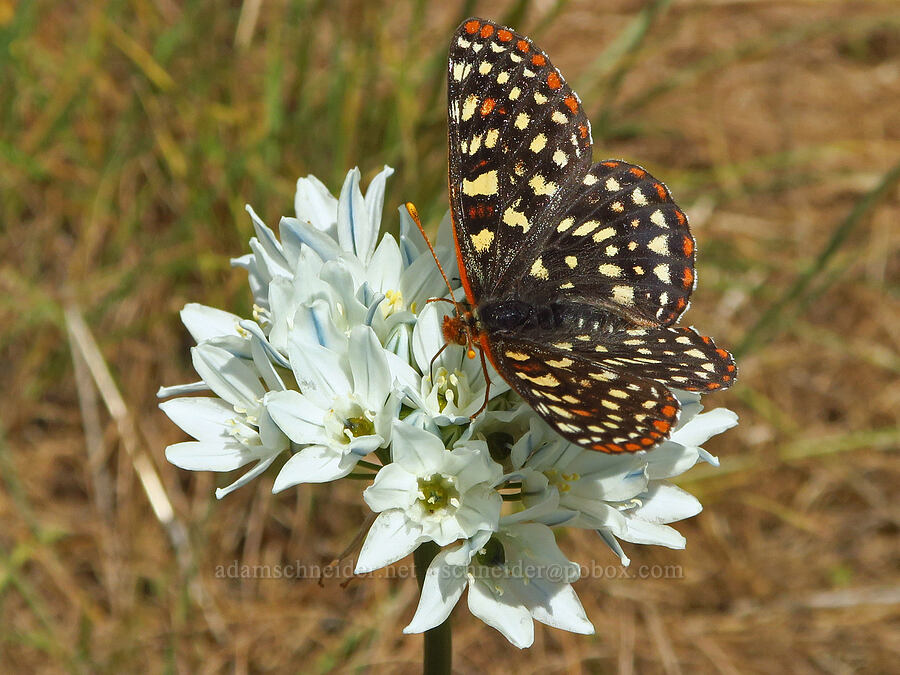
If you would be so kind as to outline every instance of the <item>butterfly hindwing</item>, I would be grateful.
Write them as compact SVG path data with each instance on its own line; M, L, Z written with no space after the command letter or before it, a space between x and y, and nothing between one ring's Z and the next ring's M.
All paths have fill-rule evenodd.
M530 340L503 336L492 341L490 352L492 361L500 373L541 417L566 439L583 447L610 453L627 452L649 449L668 437L677 421L680 409L678 401L664 385L625 373L619 373L572 351L567 343L538 343Z
M640 167L623 162L610 160L595 164L579 182L578 189L570 195L566 209L559 213L540 245L530 249L538 254L522 260L511 273L521 275L520 292L535 302L547 302L559 297L607 308L629 317L640 325L672 325L684 311L695 284L694 244L685 215L674 202L665 186Z
M526 37L493 22L472 18L459 27L451 44L448 74L450 199L459 254L470 302L497 291L497 285L526 238L533 237L560 207L567 190L575 189L591 162L590 125L578 99L545 54Z

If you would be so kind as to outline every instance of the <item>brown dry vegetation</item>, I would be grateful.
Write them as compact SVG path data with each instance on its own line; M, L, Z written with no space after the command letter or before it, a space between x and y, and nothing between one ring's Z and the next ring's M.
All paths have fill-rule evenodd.
M292 211L293 180L312 171L337 190L342 174L357 162L368 178L385 162L395 166L385 212L412 198L432 223L445 208L443 66L449 33L467 13L487 15L531 33L580 92L594 123L595 158L620 157L642 164L666 181L690 216L700 248L699 278L688 320L738 352L742 378L735 388L710 400L738 411L742 425L707 444L723 467L691 470L679 483L702 499L706 511L678 527L689 542L685 552L626 545L634 565L680 565L681 579L588 578L576 585L597 633L589 638L538 627L534 648L521 653L462 608L454 614L456 672L895 673L900 656L900 546L898 542L900 315L900 8L895 1L727 0L475 3L262 3L186 5L162 1L18 4L0 1L0 272L3 366L0 448L0 660L4 670L98 672L417 672L422 639L399 633L414 611L418 591L412 579L359 579L342 588L337 581L218 579L217 565L328 562L349 543L367 513L356 483L306 487L271 496L271 474L217 503L211 493L226 478L182 472L165 463L163 449L184 437L155 407L157 386L194 380L178 309L191 300L249 314L245 277L227 259L245 252L251 226L241 207L249 201L270 224ZM614 566L615 560L591 533L566 531L559 542L571 559ZM92 356L82 334L66 332L65 306L77 307L100 348L87 370L74 368L72 350ZM150 502L175 507L169 521ZM158 472L159 486L141 481Z

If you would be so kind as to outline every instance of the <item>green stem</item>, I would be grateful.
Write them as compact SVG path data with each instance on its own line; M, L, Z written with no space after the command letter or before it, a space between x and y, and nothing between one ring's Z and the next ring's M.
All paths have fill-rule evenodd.
M451 671L452 648L451 621L449 616L443 623L425 633L424 640L423 673L427 675L450 675ZM430 541L422 544L415 550L414 555L415 570L418 584L421 591L429 564L440 550L438 545Z

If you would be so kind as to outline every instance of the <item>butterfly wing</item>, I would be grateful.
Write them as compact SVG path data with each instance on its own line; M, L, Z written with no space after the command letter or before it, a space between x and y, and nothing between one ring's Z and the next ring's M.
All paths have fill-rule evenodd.
M497 295L499 283L526 238L535 236L537 219L549 222L562 207L567 192L578 187L591 162L590 125L577 97L544 53L525 36L492 22L473 18L463 23L455 33L450 47L448 82L449 124L449 190L460 268L469 301L474 304L487 295Z
M551 226L542 228L543 240L522 250L510 273L521 277L520 294L539 305L563 297L568 301L590 304L626 316L639 325L672 325L687 308L690 295L695 285L695 246L686 217L674 202L665 186L640 167L620 161L604 161L594 165L571 194L565 212L555 214Z
M635 376L629 372L616 372L589 358L551 344L507 336L497 336L491 341L490 357L497 370L548 424L569 441L583 447L608 453L630 452L649 449L667 438L677 421L680 409L679 403L667 388L661 384Z

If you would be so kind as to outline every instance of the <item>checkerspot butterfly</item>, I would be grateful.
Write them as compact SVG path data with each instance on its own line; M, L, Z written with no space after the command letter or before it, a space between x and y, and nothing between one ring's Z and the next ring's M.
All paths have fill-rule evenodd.
M674 325L685 310L695 283L695 245L685 217L664 185L640 167L620 161L592 162L591 127L579 99L541 49L526 37L490 21L474 18L464 21L453 37L449 58L449 180L451 211L461 279L468 305L457 317L444 319L446 341L479 346L501 376L563 437L585 448L614 453L649 449L669 436L681 409L669 388L707 392L731 386L737 373L732 355L692 329Z

